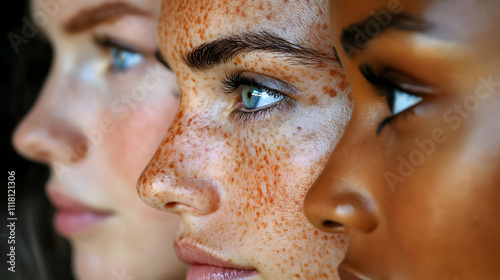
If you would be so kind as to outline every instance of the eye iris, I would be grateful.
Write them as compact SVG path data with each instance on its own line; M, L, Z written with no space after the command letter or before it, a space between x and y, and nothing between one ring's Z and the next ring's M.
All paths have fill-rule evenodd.
M113 66L115 69L122 70L129 68L136 65L142 61L143 57L140 53L137 53L119 49L114 47L111 51L112 60Z
M262 108L277 102L284 99L285 97L284 95L273 91L268 89L264 87L253 86L249 85L243 85L241 91L242 100L244 105L246 109L250 110Z
M266 91L257 88L253 86L244 85L242 88L242 97L244 105L246 109L256 109L259 102L261 98L265 98L269 96Z

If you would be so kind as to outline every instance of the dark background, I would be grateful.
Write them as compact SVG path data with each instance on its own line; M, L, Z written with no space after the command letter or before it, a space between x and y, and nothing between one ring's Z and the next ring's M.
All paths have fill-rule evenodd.
M70 256L68 243L56 235L52 226L53 209L46 198L44 191L44 186L49 174L46 166L30 162L17 155L11 144L11 137L15 127L32 105L41 87L50 67L52 52L51 48L47 41L40 36L29 38L27 42L19 45L17 54L9 39L9 34L16 34L23 37L23 17L29 18L29 12L28 1L22 0L3 2L7 7L0 10L1 30L2 39L0 49L0 98L2 129L2 152L3 186L0 190L0 279L10 280L25 279L33 280L72 279L70 271ZM16 182L16 273L9 272L6 260L11 245L7 243L9 231L7 227L7 186L8 176L7 171L15 171Z

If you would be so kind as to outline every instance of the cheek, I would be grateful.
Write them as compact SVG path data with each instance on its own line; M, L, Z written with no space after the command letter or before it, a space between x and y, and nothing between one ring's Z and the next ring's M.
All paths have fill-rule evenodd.
M323 124L338 120L334 114L328 117L323 116L324 120L319 115L313 123L307 116L315 116L295 107L293 114L284 114L282 118L278 112L270 120L248 123L244 129L239 127L234 129L232 133L227 133L224 143L224 150L220 156L221 169L229 171L227 177L222 177L223 185L228 187L227 193L230 198L230 211L243 218L239 223L244 223L245 227L261 230L269 226L271 231L287 228L305 229L307 224L302 214L303 200L308 189L326 163L327 159L339 137L344 124L327 126ZM263 231L259 235L274 236Z
M154 154L160 143L163 136L170 125L177 108L178 101L173 97L155 96L137 104L135 108L129 107L129 114L124 115L120 118L115 118L113 131L105 139L105 148L108 153L108 159L114 169L124 178L135 187L135 183L140 174Z
M233 170L232 175L228 178L228 183L232 185L241 186L239 192L244 193L248 200L255 202L256 206L247 204L242 207L244 211L249 211L265 204L279 201L284 202L284 198L280 186L283 182L283 175L286 174L284 167L290 162L291 154L285 139L287 136L270 126L266 130L258 129L254 130L258 131L255 136L251 131L240 132L241 136L229 142L231 146L230 153L231 157L226 160L226 164ZM271 133L274 129L275 133Z
M490 253L485 253L485 249L494 251L492 244L498 244L498 238L500 230L496 225L500 210L496 201L499 192L492 180L491 174L484 174L480 168L475 170L481 163L472 164L460 161L460 154L453 149L448 152L439 152L428 158L426 164L414 168L414 172L402 185L395 189L392 200L392 208L387 210L391 229L406 256L415 258L414 261L425 262L429 255L433 255L437 258L448 259L454 259L448 255L450 250L454 251L456 256L474 256L479 259ZM457 170L469 170L469 172L457 173ZM414 246L415 242L419 242L419 246ZM423 235L431 237L422 239Z

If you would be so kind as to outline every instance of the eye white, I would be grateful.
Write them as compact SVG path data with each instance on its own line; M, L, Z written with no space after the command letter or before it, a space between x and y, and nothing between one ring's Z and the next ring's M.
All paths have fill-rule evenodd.
M396 115L416 105L421 102L422 102L423 98L418 96L412 95L400 90L395 90L394 93L394 103L392 111L392 115Z

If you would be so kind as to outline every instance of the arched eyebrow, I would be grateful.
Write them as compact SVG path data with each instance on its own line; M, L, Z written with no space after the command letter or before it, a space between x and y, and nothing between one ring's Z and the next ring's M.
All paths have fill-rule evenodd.
M371 41L385 32L391 29L395 29L412 32L426 32L436 27L425 20L405 13L401 13L399 14L392 14L388 23L384 24L379 23L373 16L371 16L362 21L355 23L344 29L340 38L343 51L345 52L348 58L350 58L362 51L366 48ZM369 27L369 25L374 23L377 24L380 29L376 32L370 31L371 34L365 30ZM359 42L359 38L364 35L362 44Z
M190 50L183 58L184 63L194 70L207 70L223 63L226 63L241 55L256 52L265 52L274 54L283 57L293 63L313 67L318 67L322 65L326 62L330 62L335 59L328 54L306 47L292 43L277 35L266 31L261 31L257 32L248 32L240 34L223 37L219 39L199 45Z
M75 34L87 30L104 23L113 22L127 15L150 16L148 12L139 8L123 2L107 2L81 11L76 14L66 21L63 26L64 31L69 34Z

